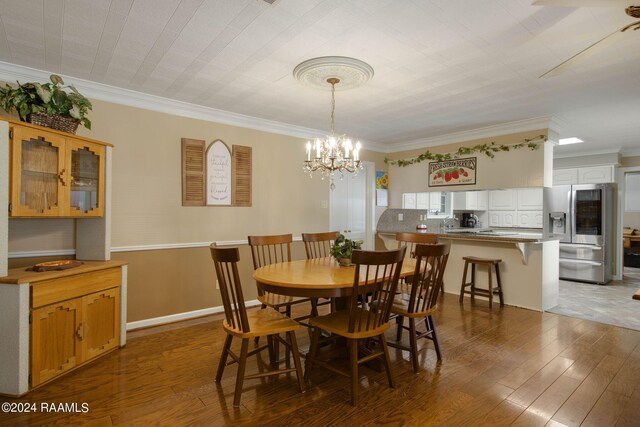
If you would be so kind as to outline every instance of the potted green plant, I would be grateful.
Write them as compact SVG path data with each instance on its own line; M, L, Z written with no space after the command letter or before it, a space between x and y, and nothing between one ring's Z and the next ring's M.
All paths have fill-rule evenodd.
M15 110L22 121L40 125L75 134L79 123L91 130L91 122L87 116L88 111L92 110L92 104L87 98L80 94L73 85L64 86L64 82L60 76L54 74L50 76L51 83L28 83L22 84L18 83L18 87L13 87L8 84L0 88L0 107L10 113Z
M342 266L347 266L351 265L351 259L353 250L361 249L363 241L359 240L355 240L347 239L342 233L338 233L333 245L331 248L331 254L338 262Z

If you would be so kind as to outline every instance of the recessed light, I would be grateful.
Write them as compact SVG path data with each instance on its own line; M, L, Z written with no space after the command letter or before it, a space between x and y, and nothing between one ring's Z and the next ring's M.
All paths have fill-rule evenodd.
M567 145L572 144L583 143L584 141L576 137L571 137L569 138L565 138L559 139L559 145Z

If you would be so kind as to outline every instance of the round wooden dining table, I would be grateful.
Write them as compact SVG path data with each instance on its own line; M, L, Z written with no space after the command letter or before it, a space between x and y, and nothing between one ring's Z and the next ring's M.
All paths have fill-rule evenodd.
M267 265L254 270L253 277L257 283L264 291L282 295L302 297L325 298L337 298L351 296L353 289L355 266L340 266L333 256L308 260L301 260ZM415 269L415 260L407 258L403 262L400 276L405 277L413 274ZM360 266L363 285L366 272L366 266ZM374 274L375 268L370 268L370 274Z

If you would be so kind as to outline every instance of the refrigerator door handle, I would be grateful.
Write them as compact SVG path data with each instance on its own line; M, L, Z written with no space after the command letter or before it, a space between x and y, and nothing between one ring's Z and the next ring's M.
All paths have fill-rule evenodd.
M587 244L577 244L561 243L562 246L567 248L584 249L590 249L593 251L598 251L604 249L600 246Z
M561 259L559 264L580 264L596 266L600 266L604 263L598 262L582 260L565 260Z

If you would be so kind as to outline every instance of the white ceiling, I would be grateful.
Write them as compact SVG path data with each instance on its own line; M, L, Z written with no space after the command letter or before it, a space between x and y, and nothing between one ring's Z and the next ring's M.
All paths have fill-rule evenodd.
M0 61L12 63L236 113L316 129L329 130L330 94L301 86L291 77L294 66L309 58L330 55L352 56L371 64L376 74L366 86L336 94L336 131L390 146L450 133L536 117L553 116L562 124L560 136L578 136L585 144L557 148L559 154L622 150L630 154L640 148L640 31L621 34L603 50L556 77L537 79L541 74L605 36L634 21L619 7L579 8L532 6L530 0L278 0L272 5L259 0L0 0Z

